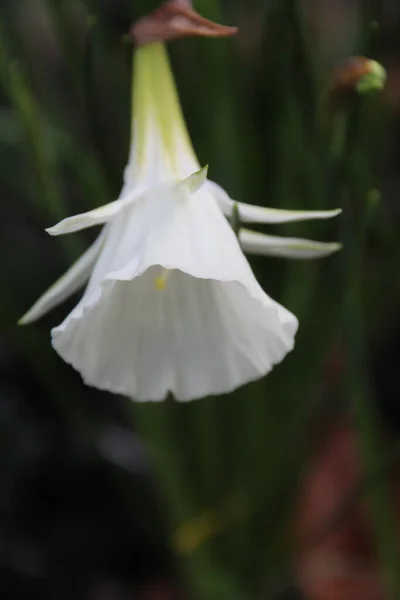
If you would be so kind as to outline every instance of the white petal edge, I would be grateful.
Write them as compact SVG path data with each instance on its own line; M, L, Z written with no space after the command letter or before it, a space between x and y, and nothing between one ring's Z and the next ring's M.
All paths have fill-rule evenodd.
M64 301L81 288L85 284L89 277L95 262L103 246L105 238L105 230L103 230L94 243L88 249L67 271L63 276L59 279L44 293L24 316L18 322L19 325L26 325L35 321Z
M239 233L239 241L242 248L245 253L295 259L311 259L324 257L339 251L343 246L339 243L326 243L300 238L292 238L268 235L245 229L241 229Z
M269 208L235 201L231 199L225 191L219 186L213 182L209 182L212 186L214 195L222 211L228 218L231 216L236 204L241 223L255 223L276 224L321 219L326 219L336 217L342 212L342 209L336 209L324 211L310 211L290 210Z
M106 223L116 215L129 204L136 200L141 194L144 191L140 188L132 191L125 196L117 200L90 211L69 217L64 219L55 225L46 229L47 233L53 236L68 234Z

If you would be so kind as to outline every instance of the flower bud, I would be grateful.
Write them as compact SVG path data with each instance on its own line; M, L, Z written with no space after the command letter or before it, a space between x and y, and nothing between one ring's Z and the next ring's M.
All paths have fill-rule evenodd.
M383 89L386 81L386 72L384 68L381 64L374 60L363 57L352 57L340 65L334 73L330 87L331 93L336 96L344 96L355 91L359 93L371 93Z

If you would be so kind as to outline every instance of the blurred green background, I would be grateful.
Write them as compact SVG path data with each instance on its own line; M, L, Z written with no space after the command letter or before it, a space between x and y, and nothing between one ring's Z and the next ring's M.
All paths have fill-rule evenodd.
M344 208L344 215L333 222L317 222L265 228L268 232L344 243L344 251L315 263L262 258L251 262L265 291L296 314L301 322L295 351L265 379L224 398L211 398L187 405L135 406L129 401L82 386L79 376L51 350L49 332L74 306L74 298L31 327L17 328L17 320L93 239L92 231L55 240L43 231L62 218L106 203L118 196L129 147L131 46L121 40L134 20L159 5L157 0L0 0L0 597L9 600L32 598L99 600L184 597L187 584L202 598L295 598L300 592L295 582L293 515L312 451L326 431L347 416L360 443L364 471L373 473L397 454L400 425L398 362L400 342L400 177L400 8L395 0L196 0L196 9L209 19L240 26L237 37L227 40L182 40L170 44L170 53L187 123L201 164L210 164L209 175L238 200L275 207L306 209ZM362 55L381 61L389 73L384 92L361 98L338 98L330 89L334 70L352 56ZM388 596L396 590L396 536L383 475L371 491L372 528L386 572ZM333 143L342 132L340 147Z

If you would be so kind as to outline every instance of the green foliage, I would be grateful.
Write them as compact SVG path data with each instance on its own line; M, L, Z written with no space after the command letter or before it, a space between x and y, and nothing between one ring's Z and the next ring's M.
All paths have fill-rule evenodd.
M319 262L302 263L258 258L252 264L262 287L299 317L300 327L295 351L266 378L225 398L209 398L183 406L171 400L156 406L134 406L112 397L150 442L154 463L166 501L171 546L177 553L192 586L202 600L248 598L260 594L275 599L277 586L289 580L292 538L290 528L297 487L307 454L307 437L311 419L355 408L368 467L375 468L381 457L375 419L368 407L374 396L366 372L365 349L377 341L398 315L400 285L392 279L400 257L398 226L390 216L390 204L383 198L370 219L371 199L392 174L379 158L390 147L394 118L379 96L365 98L345 116L347 141L334 156L331 144L342 114L336 116L327 128L321 128L320 111L333 64L317 43L315 34L294 0L286 2L230 2L226 12L215 1L199 0L195 7L207 17L224 22L232 18L242 28L238 38L226 40L185 40L171 44L171 53L185 115L201 164L208 164L210 177L225 187L234 199L283 208L302 209L344 208L345 216L336 223L287 224L284 234L344 242L345 253ZM98 421L95 403L86 411L85 392L52 354L48 331L69 308L64 307L33 328L17 330L16 321L44 289L56 278L90 241L80 233L59 242L47 238L43 230L61 218L109 202L117 197L129 146L130 50L121 40L134 19L158 5L156 0L105 2L86 0L45 0L34 4L3 0L0 39L0 163L1 213L0 264L1 273L0 328L7 336L8 344L22 353L71 426L92 445ZM375 494L374 508L382 556L390 572L396 560L384 491ZM343 343L350 378L327 379L325 368L334 348ZM393 572L389 590L399 589ZM367 50L363 47L351 40L358 54ZM360 19L360 32L368 26ZM333 397L335 410L327 404Z

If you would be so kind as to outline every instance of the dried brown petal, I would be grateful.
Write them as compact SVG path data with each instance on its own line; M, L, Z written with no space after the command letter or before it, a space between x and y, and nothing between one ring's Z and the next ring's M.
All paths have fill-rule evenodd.
M167 41L184 37L192 36L215 37L224 37L234 35L237 31L237 27L229 27L217 24L201 16L192 8L191 3L187 0L169 0L152 13L142 18L133 25L130 34L138 46L155 42Z

